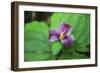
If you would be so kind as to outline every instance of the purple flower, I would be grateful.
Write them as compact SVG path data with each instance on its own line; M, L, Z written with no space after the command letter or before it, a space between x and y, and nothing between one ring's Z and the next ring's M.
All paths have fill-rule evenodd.
M64 45L68 46L67 47L72 45L74 41L74 37L71 35L71 31L72 29L70 25L68 24L62 23L59 27L58 29L50 29L49 32L49 41L52 42L57 41L61 41Z

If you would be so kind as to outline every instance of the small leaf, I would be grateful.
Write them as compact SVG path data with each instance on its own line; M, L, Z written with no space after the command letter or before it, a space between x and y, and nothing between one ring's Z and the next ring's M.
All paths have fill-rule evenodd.
M62 43L60 42L56 42L58 41L52 43L52 51L53 55L56 55L61 51L62 47Z

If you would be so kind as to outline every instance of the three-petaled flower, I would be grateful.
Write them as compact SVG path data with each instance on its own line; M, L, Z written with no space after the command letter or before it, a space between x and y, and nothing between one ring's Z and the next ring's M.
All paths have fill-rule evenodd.
M64 45L68 47L72 45L74 41L74 37L71 35L71 31L72 29L70 25L65 23L62 23L59 27L58 29L50 29L49 32L49 41L52 42L57 41L61 41Z

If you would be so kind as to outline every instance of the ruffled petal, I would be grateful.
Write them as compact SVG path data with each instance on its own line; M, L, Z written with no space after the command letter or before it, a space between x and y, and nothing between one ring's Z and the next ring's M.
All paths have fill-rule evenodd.
M71 30L71 26L69 24L63 23L62 23L59 28L59 32L64 32L65 34L69 32Z
M59 33L57 29L50 29L49 32L49 41L51 42L55 42L53 41L59 40Z
M52 42L59 40L59 36L57 35L50 35L49 37L49 41Z
M73 45L74 40L75 40L73 36L71 35L67 36L64 36L66 37L62 40L61 41L65 46L70 47L72 45Z
M49 31L49 35L58 35L59 33L57 29L50 29Z

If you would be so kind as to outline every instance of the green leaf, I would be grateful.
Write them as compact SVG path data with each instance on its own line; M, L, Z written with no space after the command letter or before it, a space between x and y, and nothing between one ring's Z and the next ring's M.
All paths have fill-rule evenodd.
M50 28L58 28L60 24L64 22L69 24L70 26L71 24L72 29L72 33L71 33L75 38L75 42L79 43L77 44L75 44L79 47L78 50L81 46L82 51L81 49L80 51L82 52L83 50L83 52L87 50L85 49L89 50L89 48L82 49L83 48L87 46L89 43L90 45L90 14L76 13L61 13L57 12L59 13L54 13L51 17L51 24ZM73 48L76 49L78 48Z
M56 41L52 43L52 49L51 47L53 55L56 55L61 51L62 47L62 43L58 41Z
M50 58L51 59L52 52L51 51L48 40L48 28L47 24L43 23L45 22L40 22L34 21L33 22L26 24L25 23L24 32L24 51L25 55L24 53L25 61L27 61L31 60L29 61L34 60L32 61L36 60L40 60L49 59Z

